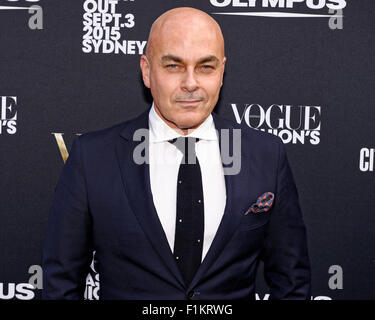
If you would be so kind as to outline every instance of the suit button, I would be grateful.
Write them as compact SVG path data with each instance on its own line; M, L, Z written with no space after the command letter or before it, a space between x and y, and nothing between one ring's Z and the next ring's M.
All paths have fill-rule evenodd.
M195 295L195 293L192 289L192 291L189 291L187 295L188 297L188 299L193 299Z

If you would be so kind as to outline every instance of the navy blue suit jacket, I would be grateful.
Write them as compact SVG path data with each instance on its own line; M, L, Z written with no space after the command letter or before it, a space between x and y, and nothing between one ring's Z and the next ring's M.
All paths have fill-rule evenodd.
M260 259L264 261L265 278L269 286L271 299L310 299L310 268L305 227L298 200L298 195L282 141L279 137L236 124L212 113L216 129L242 129L241 171L238 175L225 175L227 201L223 218L210 248L190 285L186 287L175 261L153 203L149 179L149 169L147 164L138 165L133 160L133 150L141 142L132 140L134 131L140 128L148 128L148 110L136 118L104 130L84 134L74 139L69 157L63 169L57 185L45 236L43 252L44 287L43 299L82 299L93 250L96 250L97 266L100 277L100 299L255 299L255 283L257 267ZM272 209L265 213L245 215L246 210L263 192L273 192L275 196Z

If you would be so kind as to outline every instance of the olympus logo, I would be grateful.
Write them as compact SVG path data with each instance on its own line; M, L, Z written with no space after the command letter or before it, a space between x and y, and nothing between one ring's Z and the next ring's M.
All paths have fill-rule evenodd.
M345 0L210 0L211 5L217 8L227 8L232 7L233 9L254 8L254 10L263 9L260 11L238 11L214 12L211 14L220 15L245 16L262 17L285 18L329 18L328 25L331 30L339 29L343 29L343 10L347 4ZM270 12L269 9L277 9L278 11L274 12ZM300 12L291 12L291 10L297 10ZM325 10L322 12L317 10Z
M270 298L270 294L265 294L262 296L261 294L257 293L255 295L255 299L258 300L269 300ZM311 300L332 300L332 298L328 296L311 296Z
M41 265L31 265L28 270L28 273L31 274L28 283L0 283L0 300L8 300L12 299L25 300L30 300L34 299L35 295L34 290L39 289L43 289L43 273Z
M301 7L302 4L308 8L314 10L326 8L336 10L340 10L346 7L346 0L210 0L211 4L216 7L226 7L230 6L235 7L246 7L279 8L288 8Z

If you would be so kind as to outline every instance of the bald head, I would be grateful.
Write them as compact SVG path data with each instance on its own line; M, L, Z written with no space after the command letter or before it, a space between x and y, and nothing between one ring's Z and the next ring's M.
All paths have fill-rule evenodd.
M219 24L208 14L200 10L188 7L180 7L165 12L155 20L151 27L147 44L146 53L147 57L151 57L154 47L158 45L160 41L163 41L164 39L172 34L181 37L193 37L199 34L205 33L206 35L210 35L213 41L216 41L221 48L224 57L224 38Z
M217 102L223 80L224 69L226 60L224 53L224 39L220 28L217 22L207 14L197 9L183 7L167 11L156 20L151 27L146 54L141 56L140 65L145 86L150 88L154 103L155 110L162 119L173 129L180 130L185 134L190 130L197 128L210 114Z

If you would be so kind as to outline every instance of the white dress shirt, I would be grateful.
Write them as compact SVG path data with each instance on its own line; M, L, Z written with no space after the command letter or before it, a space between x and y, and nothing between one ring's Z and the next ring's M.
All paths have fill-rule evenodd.
M174 244L176 221L177 180L179 168L183 155L181 151L174 145L168 142L169 140L183 136L167 125L156 112L153 104L149 114L149 126L150 130L149 141L150 181L154 204L160 221L165 233L172 252L174 248ZM204 233L202 257L202 261L207 253L216 233L224 212L226 201L226 192L224 174L221 159L218 139L213 120L212 115L209 115L201 125L184 137L193 137L201 139L195 145L196 155L200 165L202 178L204 211Z

